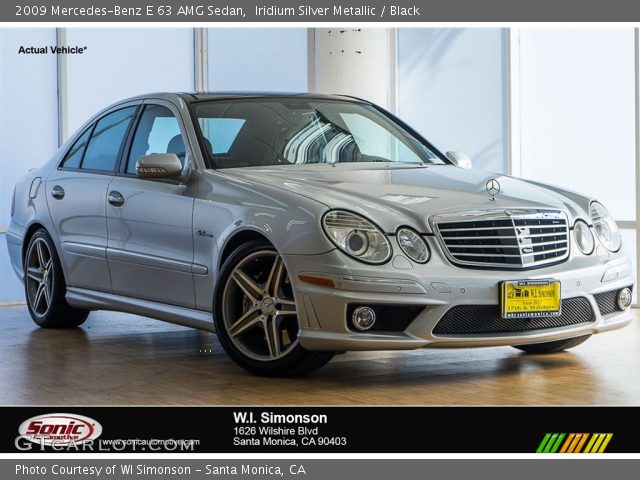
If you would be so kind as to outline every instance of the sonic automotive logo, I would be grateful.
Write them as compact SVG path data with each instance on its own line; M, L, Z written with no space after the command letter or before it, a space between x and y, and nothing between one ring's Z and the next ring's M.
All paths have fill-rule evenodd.
M76 445L95 440L102 434L102 426L96 421L88 417L74 414L58 413L52 413L33 417L23 422L19 427L19 433L22 438L41 445L62 447L72 445Z
M613 433L546 433L537 449L536 453L604 453L613 436Z

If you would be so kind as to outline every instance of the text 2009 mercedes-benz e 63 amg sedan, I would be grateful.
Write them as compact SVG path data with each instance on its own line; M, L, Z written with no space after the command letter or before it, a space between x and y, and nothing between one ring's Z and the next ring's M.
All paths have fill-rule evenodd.
M340 96L263 94L161 94L137 97L114 104L87 122L44 166L29 173L16 185L7 240L13 267L24 283L29 313L41 327L76 327L95 309L123 311L217 332L224 350L242 367L261 375L294 375L321 367L338 351L511 345L527 352L555 352L580 344L591 335L624 326L633 318L629 311L634 281L616 224L604 206L592 198L550 186L468 168L469 158L456 152L441 153L406 124L369 102Z

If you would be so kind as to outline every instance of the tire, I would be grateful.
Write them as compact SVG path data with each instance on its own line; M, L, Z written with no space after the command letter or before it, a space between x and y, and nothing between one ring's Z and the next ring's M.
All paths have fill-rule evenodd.
M222 267L214 298L214 322L221 345L230 357L240 366L250 372L262 376L295 376L311 372L324 366L333 356L333 352L312 352L305 349L299 344L297 337L299 330L296 304L286 269L279 254L271 245L256 240L240 246L231 254Z
M548 342L515 346L513 347L529 354L540 354L557 353L577 346L583 343L591 337L591 333L587 335L566 339Z
M73 308L65 301L66 285L60 261L51 238L45 229L38 229L29 240L24 259L24 286L28 309L32 319L39 326L45 328L73 328L79 326L86 320L90 312L86 310Z

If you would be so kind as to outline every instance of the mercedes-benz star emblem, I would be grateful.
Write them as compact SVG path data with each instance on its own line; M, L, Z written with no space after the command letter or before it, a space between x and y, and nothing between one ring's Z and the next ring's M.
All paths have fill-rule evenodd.
M491 196L491 201L495 201L495 197L501 190L500 184L497 179L493 178L489 180L488 180L486 184L486 189L487 193Z

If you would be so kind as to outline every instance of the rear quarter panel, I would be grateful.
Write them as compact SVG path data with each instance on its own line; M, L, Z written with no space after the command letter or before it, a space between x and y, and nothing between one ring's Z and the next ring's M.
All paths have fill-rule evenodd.
M30 172L17 182L15 188L15 210L8 229L6 237L12 267L22 281L23 275L22 254L28 240L27 236L36 225L41 225L51 234L60 257L60 251L55 232L49 213L46 197L45 181L48 175L51 163L50 162L45 166Z

